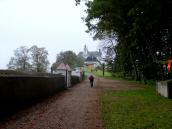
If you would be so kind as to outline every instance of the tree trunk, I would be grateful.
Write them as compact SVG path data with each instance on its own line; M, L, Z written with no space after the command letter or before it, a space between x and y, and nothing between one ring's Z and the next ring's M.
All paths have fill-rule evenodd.
M134 59L133 58L131 51L130 52L130 58L133 65L136 77L136 81L140 81L140 79L139 72L138 72L136 64Z

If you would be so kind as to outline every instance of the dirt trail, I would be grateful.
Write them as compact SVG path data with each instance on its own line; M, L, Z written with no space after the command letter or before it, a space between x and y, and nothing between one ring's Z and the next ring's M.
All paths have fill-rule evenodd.
M103 129L103 127L101 117L100 105L99 100L99 95L100 91L109 89L114 90L118 90L135 89L140 88L140 86L131 84L127 82L123 81L114 81L101 78L96 78L95 84L94 87L90 87L90 85L88 79L77 85L46 100L35 105L34 105L30 108L24 110L11 117L7 120L3 122L0 122L0 129Z

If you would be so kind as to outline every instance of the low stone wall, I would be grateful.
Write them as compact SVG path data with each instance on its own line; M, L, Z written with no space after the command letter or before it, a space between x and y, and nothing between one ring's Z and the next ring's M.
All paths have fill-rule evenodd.
M83 81L79 79L81 78L77 76L71 76L71 86L73 86L80 82L81 81Z
M65 76L57 74L41 73L28 73L18 72L10 70L0 70L0 118L9 114L10 114L17 111L15 110L19 110L24 107L28 106L32 104L48 97L62 90L66 89ZM75 76L71 76L71 85L73 86L81 81L79 77Z
M168 81L160 81L156 83L156 89L159 94L167 98L171 98L172 94L172 87L171 83L172 85L171 80L166 80Z
M3 115L5 109L6 111L11 110L12 110L16 108L21 107L25 105L29 105L29 104L39 100L43 98L45 98L64 89L65 87L65 80L64 76L52 77L49 76L45 77L40 76L34 77L28 76L9 76L3 77L1 75L0 80L0 116Z
M157 92L161 95L165 97L168 97L168 92L167 81L159 81L161 82L157 82L156 85Z

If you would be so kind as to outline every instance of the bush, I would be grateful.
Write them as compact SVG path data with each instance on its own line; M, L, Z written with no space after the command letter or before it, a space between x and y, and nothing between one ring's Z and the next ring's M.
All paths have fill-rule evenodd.
M124 73L122 72L118 72L111 74L114 76L112 77L119 78L124 78Z

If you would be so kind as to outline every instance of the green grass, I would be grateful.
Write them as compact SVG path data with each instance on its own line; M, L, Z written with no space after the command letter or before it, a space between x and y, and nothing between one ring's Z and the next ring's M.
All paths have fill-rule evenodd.
M98 72L94 71L93 73L97 76L102 77L113 80L126 80L130 82L141 84L147 85L151 86L155 86L156 85L156 81L152 80L146 80L146 84L145 83L142 79L142 81L130 80L128 80L123 77L123 73L119 72L120 73L113 73L113 74L110 72L105 71L105 73L103 77L103 72L100 70L96 71ZM89 72L91 72L90 70Z
M100 77L103 77L103 71L101 70L94 71L96 70L91 71L90 69L86 68L84 68L84 71L88 74L92 73L93 74ZM105 71L104 73L104 77L107 78L112 78L112 74L109 72Z
M99 70L95 71L94 70L94 74L98 76L103 77L103 71ZM105 71L104 73L104 77L112 77L112 74L109 72Z
M90 69L85 67L84 70L86 73L91 73L91 70Z
M172 129L172 100L167 99L157 95L156 96L155 89L149 87L142 90L118 91L104 91L101 97L101 102L102 114L104 125L107 129Z
M146 80L146 85L145 82L143 80L139 81L133 80L126 80L129 82L140 84L144 84L146 86L150 86L155 87L156 85L156 81L154 80Z

